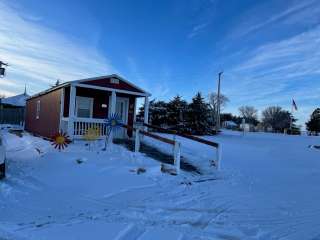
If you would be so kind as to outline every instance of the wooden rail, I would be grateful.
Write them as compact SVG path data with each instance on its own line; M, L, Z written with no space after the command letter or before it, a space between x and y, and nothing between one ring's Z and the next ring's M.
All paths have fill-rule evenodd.
M141 133L141 134L155 139L168 144L174 145L175 143L175 141L158 135L145 131L141 129L139 129L139 133ZM127 129L136 131L137 129L128 125L123 125L124 128L128 128Z
M177 132L179 131L165 129L158 126L156 126L144 123L144 126L148 127L164 132L173 134L186 138L211 146L217 148L219 147L219 144L214 142L203 139L192 135L181 133Z
M206 140L192 135L181 133L177 131L173 130L169 130L156 126L144 123L143 125L147 127L155 129L162 132L174 134L178 136L186 138L197 142L211 146L215 148L216 150L216 161L213 161L213 163L217 168L219 171L221 168L221 145L218 144L218 143Z
M148 132L142 129L132 127L128 125L122 124L122 127L127 128L125 129L131 130L136 132L135 141L135 152L139 152L140 148L140 134L150 137L157 140L168 144L173 145L173 153L174 163L176 170L177 175L180 171L181 150L181 146L180 142L176 141L157 135L153 133Z

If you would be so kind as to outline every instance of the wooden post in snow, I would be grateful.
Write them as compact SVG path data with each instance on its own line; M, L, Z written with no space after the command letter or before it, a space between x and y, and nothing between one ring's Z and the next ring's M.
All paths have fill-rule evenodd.
M216 154L217 166L217 170L221 170L221 161L222 157L221 155L222 153L221 148L221 144L219 144L219 145L216 149Z
M135 142L135 152L139 152L140 148L140 130L138 129L136 129Z
M174 148L174 164L176 168L176 173L179 174L180 172L180 168L181 152L181 146L180 142L175 141Z

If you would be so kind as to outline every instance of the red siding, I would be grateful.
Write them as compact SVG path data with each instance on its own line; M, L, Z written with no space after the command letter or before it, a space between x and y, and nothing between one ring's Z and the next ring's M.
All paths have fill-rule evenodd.
M26 117L25 126L26 130L30 132L41 136L50 138L59 131L60 115L60 101L61 97L62 89L58 89L41 96L33 98L27 101L26 106ZM40 110L39 119L36 119L36 108L38 99L40 102Z
M94 99L93 102L94 106L93 107L93 118L97 118L101 119L106 118L108 112L109 102L109 97L111 93L105 91L93 89L77 87L76 90L76 95L79 96L85 97L89 97ZM68 117L69 113L70 90L70 86L65 89L64 110L64 117ZM108 108L103 108L101 104L106 104Z
M82 82L82 83L92 85L104 87L116 89L118 89L130 91L142 93L142 91L125 82L121 80L119 80L119 84L111 83L110 80L112 78L103 78L105 79L101 79L95 80Z
M25 124L26 130L35 134L46 137L50 137L59 131L60 115L60 97L63 90L62 88L31 99L27 101L26 108L26 122ZM110 92L94 89L85 88L77 87L76 92L76 96L91 97L94 99L93 118L99 118L101 119L106 118L108 112ZM117 97L124 97L129 98L128 125L133 126L134 117L135 101L136 96L127 94L123 94L117 93ZM65 87L64 112L64 117L68 117L69 109L70 91L70 87ZM36 106L39 99L40 101L40 118L36 120ZM132 134L132 131L128 130L128 134L131 138ZM103 108L101 104L106 104L108 108Z
M93 102L93 118L98 118L103 119L107 117L109 104L109 97L110 93L105 91L93 89L85 88L81 88L77 87L76 94L78 96L86 97L90 97L94 99ZM103 109L102 104L106 104L108 108L104 108Z

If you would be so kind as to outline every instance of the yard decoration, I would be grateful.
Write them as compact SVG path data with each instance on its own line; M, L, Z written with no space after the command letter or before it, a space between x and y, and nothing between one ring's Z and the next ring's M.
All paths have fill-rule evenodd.
M120 128L123 124L122 120L118 113L114 113L112 114L106 119L106 123L108 134L108 135L113 131Z
M109 138L110 138L111 134L112 133L116 130L123 126L123 123L121 118L118 113L112 113L106 120L106 121L107 132L105 142L105 146L104 150L106 150Z
M60 132L62 133L58 133L53 136L51 140L52 141L52 145L57 149L60 151L68 146L71 142L71 140L70 140L68 135L66 133Z
M100 136L100 128L96 126L88 128L83 136L84 140L85 140L89 142L89 151L91 148L91 142L95 142Z

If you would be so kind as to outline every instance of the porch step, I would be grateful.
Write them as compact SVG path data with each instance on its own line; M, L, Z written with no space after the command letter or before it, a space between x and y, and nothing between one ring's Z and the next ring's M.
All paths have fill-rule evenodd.
M158 161L167 164L174 164L174 160L172 155L159 151L158 149L154 147L141 142L140 145L140 152L145 154L145 155ZM189 163L185 157L181 156L180 167L182 170L195 173L197 174L201 174L200 170L198 168L193 165ZM133 151L134 151L134 141L129 139L114 139L113 142L114 144L118 144L123 146L127 148L128 150Z

